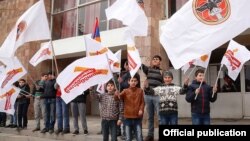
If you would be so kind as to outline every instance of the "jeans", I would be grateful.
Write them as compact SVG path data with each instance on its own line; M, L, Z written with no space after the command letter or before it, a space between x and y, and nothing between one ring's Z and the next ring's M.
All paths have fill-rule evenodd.
M109 141L109 131L111 131L111 141L117 141L117 132L116 134L117 130L117 120L104 120L103 118L102 123L102 127L103 141Z
M137 141L143 141L142 134L142 119L140 118L136 119L125 119L124 121L125 129L126 137L126 141L132 141L132 130L134 130L136 138Z
M18 110L17 116L18 118L18 127L27 127L28 119L27 120L27 115L29 103L18 103L18 108L17 106Z
M80 115L80 118L82 125L83 130L88 130L87 126L86 115L86 104L82 102L72 102L71 104L71 108L73 119L74 129L78 131L79 131L78 120L78 115Z
M16 114L17 110L17 105L15 101L14 108L15 111L13 115L10 115L10 124L15 125L17 125L17 112Z
M37 130L38 129L40 129L40 121L42 118L43 117L44 120L45 118L45 105L44 101L46 100L42 99L38 98L40 97L35 97L34 100L34 116ZM41 116L42 114L42 117Z
M210 125L210 114L209 113L205 114L192 113L192 124L195 125Z
M57 97L56 100L56 112L57 122L58 130L68 130L70 129L69 122L69 104L66 104L61 97Z
M174 113L172 114L159 114L160 121L160 125L177 125L178 123L178 115Z
M45 108L46 106L45 111L45 128L49 130L54 130L55 121L56 103L55 99L45 99Z
M146 109L148 113L148 136L154 136L154 118L155 112L158 117L159 107L159 96L148 95L144 95L146 107Z

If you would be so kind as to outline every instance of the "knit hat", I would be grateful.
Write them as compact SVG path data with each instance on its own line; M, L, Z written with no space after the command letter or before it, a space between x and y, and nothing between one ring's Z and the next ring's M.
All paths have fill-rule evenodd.
M168 71L165 71L163 74L164 77L168 76L172 78L173 78L173 76L172 72Z

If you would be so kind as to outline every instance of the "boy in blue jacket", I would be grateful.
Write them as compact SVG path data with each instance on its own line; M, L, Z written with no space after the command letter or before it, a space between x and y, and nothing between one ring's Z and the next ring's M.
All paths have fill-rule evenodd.
M186 101L190 103L191 103L192 123L194 125L210 125L210 102L215 102L217 98L217 86L213 87L213 88L205 82L203 81L204 79L204 70L198 69L195 73L195 81L194 79L192 83L188 88L188 90L186 96ZM199 89L199 87L201 83L201 87ZM196 96L197 94L197 98Z

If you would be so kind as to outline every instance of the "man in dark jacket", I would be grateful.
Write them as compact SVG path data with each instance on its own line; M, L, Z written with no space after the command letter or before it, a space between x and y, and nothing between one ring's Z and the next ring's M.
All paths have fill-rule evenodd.
M210 102L215 102L217 98L217 86L213 87L213 88L205 83L203 80L204 80L204 70L198 69L195 73L195 80L193 80L192 84L188 87L188 91L186 95L186 101L190 103L191 103L192 123L194 125L209 125L210 123ZM201 84L201 88L200 86Z
M77 96L74 100L72 100L71 104L71 108L73 120L74 129L75 129L73 133L74 134L76 135L79 134L78 117L80 114L80 119L82 124L81 124L82 126L84 135L87 135L88 134L88 130L86 116L86 105L87 95L89 94L89 90L84 91L81 95Z
M44 92L44 94L40 97L45 99L45 120L45 128L40 132L43 133L47 133L45 132L53 133L54 131L55 120L56 106L56 90L55 85L56 81L55 76L52 72L49 72L48 75L48 79L45 83Z
M18 112L17 111L18 121L18 129L25 128L23 129L27 128L28 119L27 118L28 107L30 103L30 99L31 95L29 94L30 92L30 88L28 84L27 85L26 80L22 79L20 79L19 82L19 87L21 90L18 96L17 95L17 100L16 102L18 106L17 110Z

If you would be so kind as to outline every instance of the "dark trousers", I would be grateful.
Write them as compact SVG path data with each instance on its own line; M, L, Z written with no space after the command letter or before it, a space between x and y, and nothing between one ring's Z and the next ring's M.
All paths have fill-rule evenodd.
M28 119L27 120L27 115L29 103L19 103L18 106L18 115L17 113L18 119L18 127L27 127Z
M109 141L109 130L111 133L111 141L117 141L117 132L116 134L117 130L117 120L102 120L102 127L103 141Z

